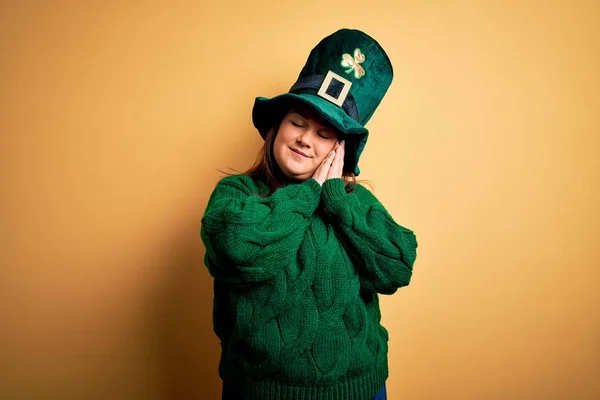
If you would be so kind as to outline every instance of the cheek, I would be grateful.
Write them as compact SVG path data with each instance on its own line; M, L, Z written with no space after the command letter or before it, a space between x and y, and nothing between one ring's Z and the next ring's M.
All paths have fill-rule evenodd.
M323 160L329 153L333 147L334 146L330 143L326 142L319 145L316 149L317 150L317 154L316 158L320 164Z
M273 154L277 162L281 161L281 156L282 152L281 147L282 149L282 144L276 140L273 144Z
M281 135L278 134L275 138L274 142L273 143L273 147L274 153L281 152L281 148L285 147L286 146L285 142L285 138Z
M294 134L294 130L289 127L289 124L284 123L279 129L278 133L275 139L275 141L283 144L288 143L292 140L293 140L295 136Z

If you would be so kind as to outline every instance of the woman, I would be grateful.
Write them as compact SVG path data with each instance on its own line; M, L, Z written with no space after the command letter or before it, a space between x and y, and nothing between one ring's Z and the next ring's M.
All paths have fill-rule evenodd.
M397 224L374 195L354 180L359 173L358 159L365 146L368 132L364 126L382 99L392 81L392 67L387 55L374 39L360 31L342 29L323 39L312 51L296 83L289 92L271 99L256 98L252 120L266 142L255 166L245 173L221 178L210 198L202 221L201 236L206 248L205 263L214 279L214 330L221 341L222 353L219 372L223 382L223 399L299 399L356 400L385 399L385 383L388 376L387 351L388 333L380 323L379 294L393 294L399 288L409 284L416 255L417 242L414 232Z

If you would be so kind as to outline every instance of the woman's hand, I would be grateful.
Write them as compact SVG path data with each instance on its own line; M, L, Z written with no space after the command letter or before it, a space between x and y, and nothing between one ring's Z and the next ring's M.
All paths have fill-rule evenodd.
M335 178L342 178L343 165L345 150L345 142L342 141L337 143L327 156L325 158L316 170L312 177L322 186L325 180Z
M345 150L345 141L341 141L335 150L335 156L327 175L327 179L342 178Z

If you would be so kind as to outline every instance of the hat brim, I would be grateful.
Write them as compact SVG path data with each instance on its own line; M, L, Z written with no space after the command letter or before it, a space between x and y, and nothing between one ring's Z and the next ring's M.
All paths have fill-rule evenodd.
M346 114L343 109L323 98L317 95L306 93L297 94L295 93L285 93L272 98L258 97L255 100L252 115L254 125L264 139L269 129L271 129L276 121L280 120L293 104L298 103L304 104L313 110L321 117L343 135L363 135L368 134L368 130L363 126Z
M363 126L346 114L342 108L317 95L306 93L285 93L272 98L256 97L252 113L253 124L264 139L268 131L276 125L295 104L301 104L307 106L328 123L345 139L346 146L345 171L352 171L358 176L360 171L357 165L356 155L361 153L366 143L369 131Z

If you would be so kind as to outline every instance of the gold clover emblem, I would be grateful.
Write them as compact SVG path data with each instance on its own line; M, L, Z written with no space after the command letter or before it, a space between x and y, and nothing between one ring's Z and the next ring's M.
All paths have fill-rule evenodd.
M365 69L359 64L365 62L365 55L361 52L359 48L354 49L354 57L347 53L343 54L342 57L341 65L346 68L345 72L350 74L353 70L355 78L359 79L365 75Z

